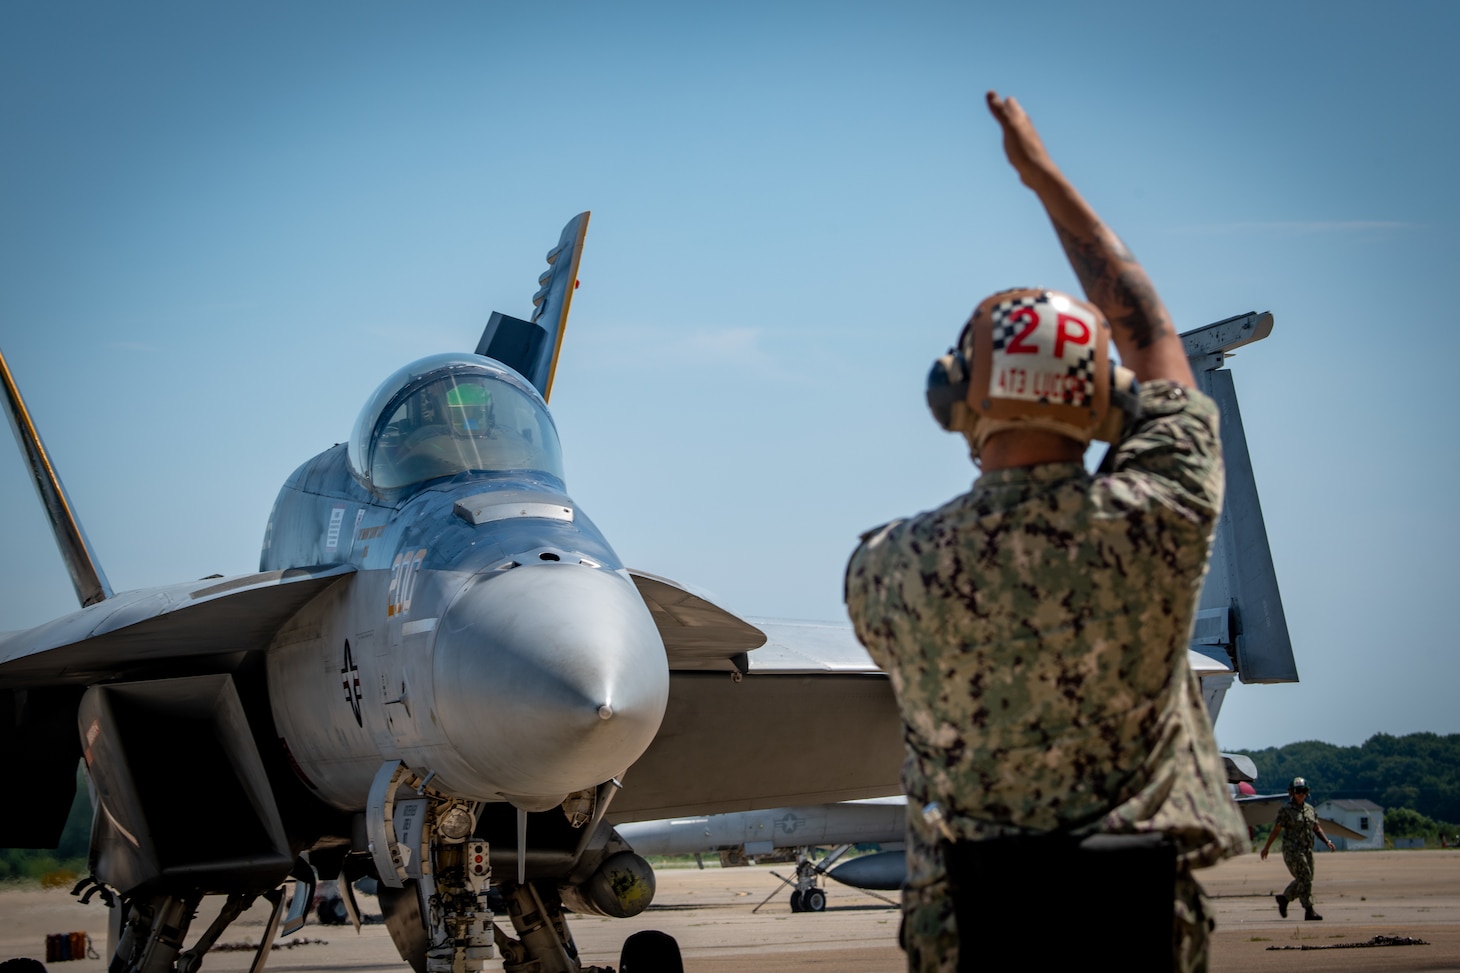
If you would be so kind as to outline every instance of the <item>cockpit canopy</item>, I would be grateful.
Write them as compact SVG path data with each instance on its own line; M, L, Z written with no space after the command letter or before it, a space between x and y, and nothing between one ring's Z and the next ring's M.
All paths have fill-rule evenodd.
M359 415L347 451L353 473L374 490L394 490L433 479L470 471L538 471L563 479L560 445L555 427L542 399L520 376L492 360L474 355L451 353L424 358L399 369L380 385Z

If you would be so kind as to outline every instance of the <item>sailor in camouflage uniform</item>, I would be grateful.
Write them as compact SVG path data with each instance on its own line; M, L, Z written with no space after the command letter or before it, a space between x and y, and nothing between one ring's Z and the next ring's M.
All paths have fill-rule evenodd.
M909 825L902 939L911 972L973 969L978 956L960 954L948 854L967 843L1022 836L1166 835L1175 847L1175 893L1170 939L1172 969L1205 969L1210 918L1192 870L1248 849L1245 825L1226 789L1226 776L1186 650L1224 488L1216 406L1197 390L1180 339L1142 269L1058 171L1018 103L989 93L988 105L1003 129L1006 153L1023 180L1040 197L1092 304L1038 288L998 293L979 305L954 350L933 368L928 399L943 426L963 432L983 473L971 490L939 509L867 532L847 568L846 601L857 635L891 680L904 724ZM1092 477L1081 460L1092 437L1115 443L1102 471ZM1079 895L1050 874L1043 900ZM1111 336L1130 372L1112 367L1105 354ZM1059 936L1058 914L1043 927Z
M1314 873L1313 852L1315 835L1325 843L1330 851L1335 850L1335 845L1323 831L1314 808L1306 803L1309 789L1304 778L1296 776L1289 787L1290 801L1279 809L1272 832L1261 851L1261 859L1266 860L1270 848L1279 834L1284 834L1282 850L1284 862L1293 879L1282 894L1275 896L1281 917L1286 918L1289 901L1296 900L1302 903L1305 911L1304 919L1311 921L1324 919L1314 909L1312 898L1312 886Z

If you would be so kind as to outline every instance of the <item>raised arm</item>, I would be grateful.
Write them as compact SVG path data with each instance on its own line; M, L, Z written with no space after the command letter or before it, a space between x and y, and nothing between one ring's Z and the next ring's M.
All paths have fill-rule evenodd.
M1050 158L1029 117L1012 97L1001 98L991 90L987 95L988 107L1003 129L1005 152L1024 184L1035 192L1049 215L1059 239L1088 299L1102 310L1112 325L1114 340L1123 364L1134 372L1138 380L1169 379L1190 387L1195 384L1180 338L1147 275L1113 231L1103 224Z

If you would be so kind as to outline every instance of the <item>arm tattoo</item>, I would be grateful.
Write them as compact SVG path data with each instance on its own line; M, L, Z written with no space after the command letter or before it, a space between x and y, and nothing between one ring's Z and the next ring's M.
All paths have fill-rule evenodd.
M1115 300L1130 311L1118 322L1128 329L1137 348L1144 349L1169 332L1170 328L1166 321L1157 295L1148 277L1136 264L1122 269L1115 283L1116 296Z
M1154 287L1129 250L1112 232L1106 231L1114 242L1112 247L1098 239L1079 236L1056 221L1053 226L1069 260L1089 299L1103 310L1113 325L1127 330L1137 347L1144 349L1170 330Z
M1093 241L1080 239L1056 221L1054 227L1071 265L1089 297L1094 298L1094 290L1105 277L1109 263L1104 249L1097 247Z

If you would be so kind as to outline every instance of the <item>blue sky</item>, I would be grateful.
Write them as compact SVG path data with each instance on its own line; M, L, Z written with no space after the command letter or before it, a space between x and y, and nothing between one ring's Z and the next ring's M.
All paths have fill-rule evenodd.
M1037 203L1008 169L981 94L990 87L1020 97L1064 170L1142 259L1183 330L1246 310L1272 310L1275 334L1232 359L1302 683L1235 688L1217 728L1224 747L1258 747L1311 738L1354 744L1377 732L1459 732L1449 610L1457 580L1459 459L1450 368L1460 355L1450 304L1460 203L1453 176L1460 94L1450 66L1460 7L1445 3L1239 3L1188 12L1166 4L741 3L710 11L673 3L9 3L0 14L0 340L115 588L253 570L272 498L296 465L346 436L364 399L398 364L433 352L471 349L492 310L525 316L544 254L574 212L594 213L552 407L565 445L569 490L632 565L706 587L743 614L840 619L840 570L860 531L965 491L974 475L958 440L937 430L921 401L924 373L986 292L1017 284L1077 287ZM74 596L18 457L0 458L0 628L23 628L74 608Z

